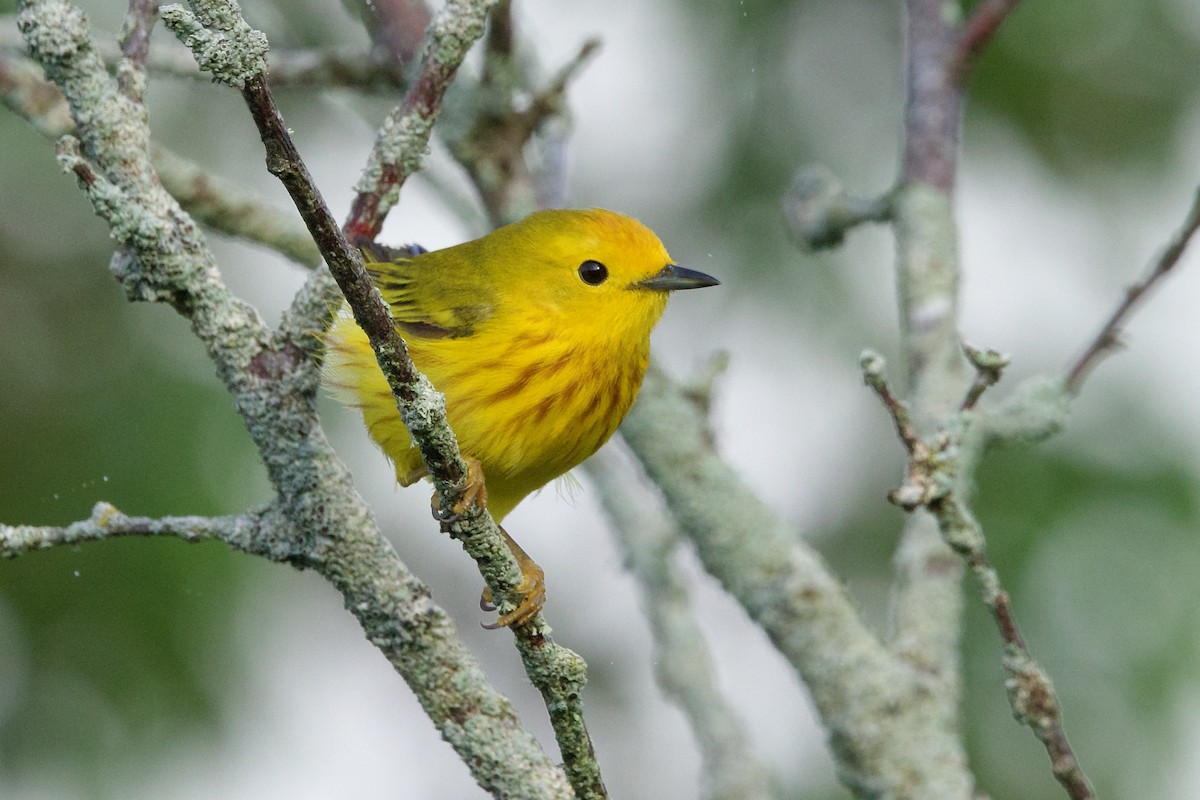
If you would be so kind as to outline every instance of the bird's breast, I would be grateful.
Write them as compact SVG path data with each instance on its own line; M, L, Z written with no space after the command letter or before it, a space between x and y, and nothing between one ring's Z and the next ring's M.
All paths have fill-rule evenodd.
M571 469L598 449L616 429L636 397L648 363L648 340L630 343L568 341L551 329L523 331L494 347L469 338L413 345L413 359L446 396L448 417L464 452L482 461L485 475L513 479L533 490Z

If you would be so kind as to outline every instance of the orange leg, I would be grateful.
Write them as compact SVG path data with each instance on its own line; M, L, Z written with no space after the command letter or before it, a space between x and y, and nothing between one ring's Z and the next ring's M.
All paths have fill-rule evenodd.
M473 506L482 509L486 506L487 498L487 492L485 480L481 464L478 459L468 456L463 456L467 467L466 485L461 499L447 512L443 512L439 504L439 495L435 492L431 499L432 512L435 519L443 523L451 523L459 519Z
M483 624L485 629L495 629L526 623L544 607L546 594L543 570L512 538L504 529L499 527L506 543L518 563L522 576L520 583L513 589L513 596L518 601L515 609L499 617L495 622ZM431 504L434 518L445 525L453 522L468 512L472 505L482 509L487 503L487 491L481 464L477 459L464 455L468 470L465 489L461 500L446 513L441 510L437 492L433 495ZM484 587L479 606L486 611L494 611L496 607L490 588Z
M504 627L523 624L539 613L545 604L546 594L543 570L512 538L501 526L501 532L510 550L516 559L521 570L522 580L514 590L513 595L520 600L515 609L499 617L495 622L482 625L486 629L493 630ZM496 607L490 588L485 587L481 597L480 606L484 611L494 611Z

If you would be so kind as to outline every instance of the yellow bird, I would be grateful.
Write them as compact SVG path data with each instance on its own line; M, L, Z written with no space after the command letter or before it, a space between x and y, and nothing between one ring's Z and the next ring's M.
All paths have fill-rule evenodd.
M484 480L487 506L498 523L525 497L581 463L611 436L635 400L648 364L650 332L664 312L669 291L718 285L710 275L675 265L657 236L637 220L609 210L543 210L472 241L445 249L388 261L367 261L366 268L383 295L414 363L445 396L448 419L476 480ZM366 336L344 307L325 337L324 381L342 401L361 409L370 436L393 462L400 485L408 486L426 474L418 449L414 447ZM545 603L542 570L508 537L508 542L523 571L519 606L487 628L526 622Z

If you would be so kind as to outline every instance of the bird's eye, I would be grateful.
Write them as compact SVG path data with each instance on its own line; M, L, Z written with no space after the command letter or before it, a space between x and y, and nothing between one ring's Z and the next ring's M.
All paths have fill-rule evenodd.
M603 283L608 277L608 271L606 266L597 261L593 260L589 260L582 263L578 269L578 273L582 281L587 284L593 286L597 286Z

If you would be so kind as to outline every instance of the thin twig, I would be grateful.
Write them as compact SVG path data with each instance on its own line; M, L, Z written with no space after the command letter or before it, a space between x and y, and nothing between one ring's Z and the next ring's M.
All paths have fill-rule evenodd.
M117 80L120 91L132 99L141 100L144 94L146 81L145 74L150 41L150 35L156 20L161 0L129 0L129 8L125 19L121 45L122 58L118 70Z
M1032 656L1017 625L1008 593L1003 589L1000 577L988 558L983 530L959 497L959 457L963 450L959 435L940 429L926 441L916 436L906 405L896 399L887 384L882 357L868 353L862 358L865 381L877 392L892 419L908 456L908 482L890 494L888 499L910 511L923 506L935 517L944 542L965 561L996 624L1004 646L1003 666L1008 674L1006 685L1015 719L1030 727L1049 753L1053 774L1073 800L1091 800L1095 796L1067 739L1058 701L1048 675ZM981 377L968 393L962 409L968 411L985 389L997 382L1007 359L997 353L966 348L968 357L976 366Z
M208 517L195 516L152 518L126 516L109 503L99 502L94 505L90 518L63 527L51 526L16 526L0 525L0 557L11 558L50 548L118 537L171 537L194 543L217 539L229 543L246 543L256 539L267 507L257 508L236 516Z
M520 219L538 208L538 181L527 159L527 146L533 136L551 119L562 115L567 87L599 48L599 40L586 40L573 58L564 65L547 85L534 91L526 106L517 107L517 97L527 94L510 49L508 34L496 36L496 49L487 51L484 76L488 79L479 86L483 110L464 136L449 142L452 154L464 166L479 192L492 224L498 226ZM511 21L501 21L500 29L511 28Z
M893 393L886 378L886 363L882 356L872 350L865 350L860 356L860 365L865 383L875 391L889 412L898 434L908 453L912 453L920 444L920 439L906 404Z
M1008 676L1005 684L1015 719L1029 727L1043 744L1051 761L1052 772L1072 800L1093 800L1095 794L1066 736L1060 705L1049 676L1033 657L1020 631L1011 607L1010 596L1003 588L999 575L988 559L982 529L954 492L929 503L928 508L936 517L945 541L964 558L980 589L982 602L988 607L1004 644L1003 665Z
M472 4L464 1L448 3L432 26L419 71L402 104L385 119L369 162L356 187L358 193L353 202L349 216L342 228L351 243L370 242L377 236L385 217L397 200L400 186L419 169L434 124L441 110L444 94L456 76L460 61L446 56L444 49L464 40L474 42L483 32L483 13L497 1L485 0ZM378 145L388 141L386 148Z
M1097 335L1067 371L1066 386L1068 392L1073 395L1078 393L1084 380L1101 358L1112 351L1119 343L1121 333L1128 317L1142 300L1145 294L1174 268L1181 258L1194 234L1200 229L1200 190L1197 190L1184 221L1141 280L1127 289L1122 299Z
M973 409L986 390L997 383L1001 379L1003 371L1010 361L1008 357L994 350L980 350L965 344L962 349L968 360L976 370L976 374L960 406L959 411L969 411Z
M430 9L423 0L374 0L370 3L354 4L365 19L373 42L386 53L386 60L394 75L402 77L404 70L421 52L426 30L432 17Z
M953 56L952 70L956 83L962 84L979 55L990 42L1002 24L1016 8L1021 0L982 0L972 11L963 26L956 50Z

